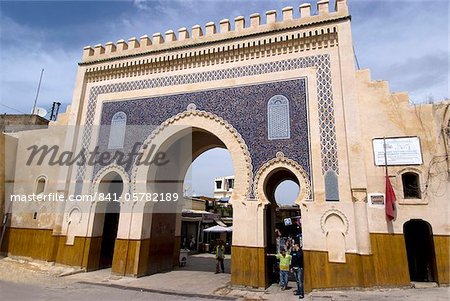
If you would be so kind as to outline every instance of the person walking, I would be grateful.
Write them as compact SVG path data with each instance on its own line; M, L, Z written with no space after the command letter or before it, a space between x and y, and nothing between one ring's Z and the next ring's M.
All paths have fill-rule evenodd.
M192 234L189 245L189 249L192 251L194 250L196 241L195 240L194 236Z
M225 249L224 244L222 240L221 239L216 247L216 262L217 260L216 267L216 274L220 272L219 265L223 274L224 272L224 265L225 253Z
M281 253L276 254L276 257L279 261L280 278L280 282L281 290L285 290L287 288L288 282L288 275L291 262L291 255L287 254L286 253L285 249L281 249Z
M293 250L291 253L292 258L291 263L293 273L294 273L297 284L297 289L295 295L298 295L300 299L304 299L303 275L303 252L301 248L300 249L299 244L294 244Z
M276 241L276 252L277 254L280 253L281 247L281 235L282 237L281 231L277 228L275 229Z

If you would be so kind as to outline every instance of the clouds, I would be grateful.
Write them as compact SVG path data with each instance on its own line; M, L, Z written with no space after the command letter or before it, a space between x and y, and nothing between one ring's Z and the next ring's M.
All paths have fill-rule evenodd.
M201 24L226 18L231 19L239 15L248 16L256 11L263 15L267 9L277 9L280 13L282 6L294 6L294 13L297 17L299 1L173 1L157 1L135 0L134 1L58 2L51 5L37 2L1 3L2 11L0 18L0 62L2 69L0 98L1 102L28 112L30 99L34 99L40 68L46 68L40 100L47 105L56 99L66 104L70 103L77 65L84 46L122 39L169 30ZM352 18L353 40L361 67L370 68L374 79L389 80L394 91L409 91L414 99L421 100L431 93L438 99L448 96L448 64L443 61L449 56L448 43L448 1L349 1ZM7 112L3 106L0 112Z
M42 30L34 29L27 25L18 23L9 17L3 15L0 20L1 20L1 26L0 30L2 42L6 43L15 44L22 44L24 40L30 42L38 47L41 47L42 43L46 38L46 32ZM2 44L2 50L4 51L3 47L5 47L5 44Z
M434 54L431 54L416 58L410 58L392 65L387 68L387 72L395 78L396 78L395 85L391 85L393 90L405 89L405 91L411 91L410 96L412 101L417 103L426 101L430 95L437 101L441 100L445 97L442 93L448 85L448 79L449 61L448 52L441 51Z
M448 86L449 30L449 18L448 13L449 5L447 1L378 1L367 4L360 2L351 2L353 40L359 62L362 68L371 68L373 79L382 80L388 80L392 91L408 91L413 102L422 102L432 93L437 101L449 96Z
M17 23L6 17L1 19L1 45L0 60L1 64L0 91L1 103L16 110L12 110L1 106L1 112L30 113L34 100L41 69L45 69L38 105L48 109L53 101L60 101L67 104L73 88L76 70L73 66L80 55L80 51L72 51L53 45L50 41L47 45L48 34L41 30Z
M149 1L145 0L133 0L133 5L139 10L145 10L143 11L149 10Z
M53 101L59 101L66 105L71 102L77 67L84 46L131 38L172 29L176 32L181 27L189 28L196 24L203 25L210 21L218 22L225 18L232 20L239 15L247 17L256 11L263 16L266 10L277 9L280 18L282 6L294 6L294 16L298 16L298 6L305 1L297 0L273 1L197 1L193 0L177 1L153 1L136 0L132 1L78 1L42 2L34 1L6 2L1 0L0 31L0 66L1 70L0 85L0 102L23 112L30 112L35 95L41 68L45 69L38 105L49 109ZM352 17L353 40L361 68L371 68L373 79L388 80L392 91L408 91L413 101L421 102L431 95L437 100L450 96L448 91L449 49L449 2L444 0L428 1L362 1L350 0L349 4ZM18 113L13 110L0 106L0 113ZM212 188L197 188L206 192ZM330 7L334 7L334 1L330 1ZM205 187L213 184L208 180ZM314 10L314 1L310 1Z

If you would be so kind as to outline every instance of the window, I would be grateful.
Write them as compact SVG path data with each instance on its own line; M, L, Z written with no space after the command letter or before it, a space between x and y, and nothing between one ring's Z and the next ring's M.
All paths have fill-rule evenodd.
M38 195L44 193L46 183L46 179L43 177L39 177L41 178L38 178L36 187L35 194Z
M219 180L217 181L216 182L216 189L221 189L222 187L222 182L223 181Z
M281 95L274 95L268 102L268 140L283 139L290 139L290 123L289 104L289 100L285 96Z
M326 172L325 177L325 193L326 201L339 201L339 200L338 177L334 171L330 170Z
M227 179L227 189L233 189L234 185L234 179Z
M420 182L419 176L417 173L413 172L407 172L402 174L402 182L404 198L407 199L420 199L421 197Z
M123 112L119 112L115 113L111 121L111 123L109 137L108 149L119 149L123 148L125 137L127 117L125 113Z

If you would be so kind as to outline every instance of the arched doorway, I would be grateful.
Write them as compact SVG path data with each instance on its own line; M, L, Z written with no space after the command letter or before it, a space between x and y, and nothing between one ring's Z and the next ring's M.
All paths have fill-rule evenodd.
M178 256L180 248L183 243L182 214L182 210L185 204L184 193L184 182L186 174L193 161L203 154L215 148L227 149L226 145L218 136L207 130L196 127L189 127L182 130L178 131L168 139L164 140L162 144L158 147L158 151L162 152L166 155L167 161L163 166L149 168L147 174L147 190L157 194L176 193L183 202L157 202L153 204L151 209L150 236L150 246L148 260L148 273L151 274L171 270L174 266L178 264ZM217 164L221 164L221 162L211 162L211 165ZM196 244L199 240L199 236L196 236ZM232 198L234 192L232 192L230 199ZM215 183L211 182L211 186Z
M272 170L267 176L264 181L264 193L268 203L265 209L265 222L266 250L268 254L273 254L278 252L283 249L290 251L294 243L301 245L302 241L301 230L301 214L299 206L295 202L298 197L300 189L299 179L289 168L283 167L279 167ZM275 257L270 256L267 258L268 280L268 284L278 281L278 266Z
M262 224L264 240L265 263L264 272L265 270L264 283L266 287L278 279L278 275L275 267L277 267L275 257L266 255L275 253L277 250L277 235L280 236L275 231L277 225L288 225L284 230L286 237L290 235L296 242L303 246L303 238L301 235L301 217L300 206L302 202L311 200L311 186L309 177L301 165L285 156L282 152L277 152L276 157L270 160L260 167L257 172L255 178L255 195L263 209L262 215L263 219ZM277 188L282 186L284 182L295 186L296 197L294 202L290 201L289 205L280 210L282 207L277 204ZM280 199L281 204L287 200ZM285 211L282 215L279 211Z
M252 161L247 147L241 136L232 125L225 120L211 113L196 110L194 105L189 105L188 110L168 119L152 132L145 141L141 150L143 158L159 152L164 153L169 162L161 166L136 164L131 175L132 183L130 193L152 193L171 192L182 196L184 178L189 167L193 160L203 153L214 148L226 148L229 152L232 162L235 180L232 194L229 201L233 208L233 217L238 211L241 215L233 221L234 234L239 231L235 229L244 229L247 221L242 219L242 214L241 210L235 210L235 202L239 202L239 205L244 206L250 193L252 174ZM141 210L129 224L135 224L134 229L141 224L140 234L133 230L130 237L140 239L144 245L139 252L139 268L135 265L131 274L142 275L155 273L171 269L178 264L181 244L181 208L182 202L176 205L172 203L145 202L143 209L139 203L133 211ZM236 245L245 245L242 241L244 236L238 237L232 236L232 249Z
M428 222L418 219L413 219L404 224L403 229L407 253L409 272L411 281L424 282L437 282L436 270L436 261L433 238L432 227Z
M123 191L124 185L122 177L116 171L111 171L103 177L98 186L98 195L102 194L101 201L97 204L95 216L96 215L94 222L98 225L94 225L94 227L102 224L102 235L99 259L99 268L107 268L112 266L115 242L117 237L120 211L120 204L118 200Z
M191 250L187 261L182 270L216 272L215 250L219 241L223 241L225 248L224 273L230 273L230 269L232 237L232 219L233 207L228 201L233 192L234 182L234 172L231 157L228 150L222 147L217 147L206 151L193 160L184 179L184 192L185 206L183 206L181 226L181 248Z
M232 226L232 206L228 201L233 192L234 182L234 172L231 158L228 149L217 147L204 152L194 160L189 168L184 180L184 196L187 202L183 214L184 217L182 227L182 247L188 248L200 252L211 252L214 246L214 242L220 239L226 243L227 247L231 247L231 232L203 232L203 230L217 225L224 227L228 227ZM191 248L190 237L195 236L196 243ZM200 211L208 211L206 215L199 217ZM192 222L188 222L192 216Z

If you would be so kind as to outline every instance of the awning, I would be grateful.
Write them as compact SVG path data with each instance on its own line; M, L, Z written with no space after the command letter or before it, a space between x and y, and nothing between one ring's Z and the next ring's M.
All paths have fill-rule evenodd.
M199 210L182 209L182 217L184 218L189 217L194 218L199 217L201 218L203 222L210 222L215 220L219 218L221 216L218 214L212 213L207 211Z
M210 227L206 229L202 230L205 232L216 233L228 232L232 232L232 227L225 227L217 225L216 226Z

